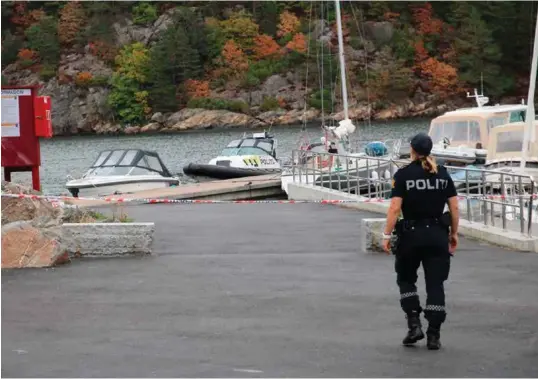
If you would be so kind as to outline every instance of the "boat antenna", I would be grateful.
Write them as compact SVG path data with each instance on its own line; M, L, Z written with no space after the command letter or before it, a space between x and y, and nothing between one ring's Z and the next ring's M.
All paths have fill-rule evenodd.
M531 67L531 71L527 102L527 108L525 120L526 122L522 152L522 158L520 164L520 169L523 170L526 165L526 161L529 148L529 141L535 142L535 132L534 128L535 118L534 100L537 75L538 55L538 16L537 18L535 32L533 52Z
M475 98L478 108L482 108L481 107L489 102L489 98L485 96L483 96L483 88L482 91L482 95L478 94L476 87L474 90L474 95L470 95L468 91L467 94L467 98Z

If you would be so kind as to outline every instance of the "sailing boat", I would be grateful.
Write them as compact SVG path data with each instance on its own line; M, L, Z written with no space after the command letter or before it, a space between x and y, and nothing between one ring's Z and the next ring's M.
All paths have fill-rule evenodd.
M320 139L322 143L312 144L303 149L309 151L323 153L316 161L309 160L294 162L294 164L303 164L315 170L316 173L299 175L301 182L314 184L333 189L345 190L352 186L354 193L370 191L371 181L383 178L388 183L391 177L391 162L386 159L372 161L369 157L391 158L388 148L383 142L375 141L367 145L364 153L352 153L348 151L349 137L355 132L356 128L349 116L347 87L340 5L340 0L335 0L338 46L338 51L340 70L344 119L339 122L338 126L322 126L325 135ZM287 192L287 184L293 180L290 172L284 172L282 176L282 189ZM335 150L328 150L328 146L334 146L340 156L345 156L343 163L341 157L328 155Z

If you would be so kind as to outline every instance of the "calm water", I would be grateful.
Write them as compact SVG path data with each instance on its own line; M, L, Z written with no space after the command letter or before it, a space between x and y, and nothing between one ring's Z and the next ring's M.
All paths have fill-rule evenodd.
M200 131L169 135L135 136L122 136L114 137L92 136L56 137L49 140L42 140L41 145L42 162L41 171L41 182L43 192L49 194L68 194L64 186L66 182L66 175L77 177L81 176L97 158L99 151L113 149L120 149L138 148L157 151L171 173L183 175L182 167L191 162L206 163L215 156L233 139L240 137L244 132L251 133L252 129L235 129L229 130ZM429 119L421 119L392 122L380 122L374 123L370 126L362 123L356 124L357 128L352 140L371 140L376 139L383 140L410 136L420 131L427 131ZM271 131L278 140L278 147L277 154L281 157L290 156L292 149L296 148L300 135L300 126L281 126L274 127ZM29 173L14 173L11 178L15 182L31 185L31 177ZM307 133L311 141L318 140L322 135L319 125L309 126Z

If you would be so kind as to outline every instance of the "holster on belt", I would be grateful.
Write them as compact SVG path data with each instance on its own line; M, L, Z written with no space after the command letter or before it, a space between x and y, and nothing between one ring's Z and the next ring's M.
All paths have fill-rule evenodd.
M395 225L395 227L392 233L390 247L391 245L391 252L395 255L397 254L401 238L401 237L403 233L404 220L402 219L398 219Z

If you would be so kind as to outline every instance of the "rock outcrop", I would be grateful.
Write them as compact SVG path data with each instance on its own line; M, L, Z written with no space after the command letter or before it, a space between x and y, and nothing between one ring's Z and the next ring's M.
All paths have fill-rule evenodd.
M2 268L32 268L49 267L69 262L69 257L67 252L62 246L60 241L61 227L58 225L46 227L42 225L39 226L29 221L16 221L8 224L2 227L2 258L1 260Z
M61 231L60 226L64 215L62 208L54 207L53 204L42 199L18 198L2 197L2 268L48 267L70 261L67 254L61 245ZM35 192L22 186L2 181L2 193L23 194L35 194Z

